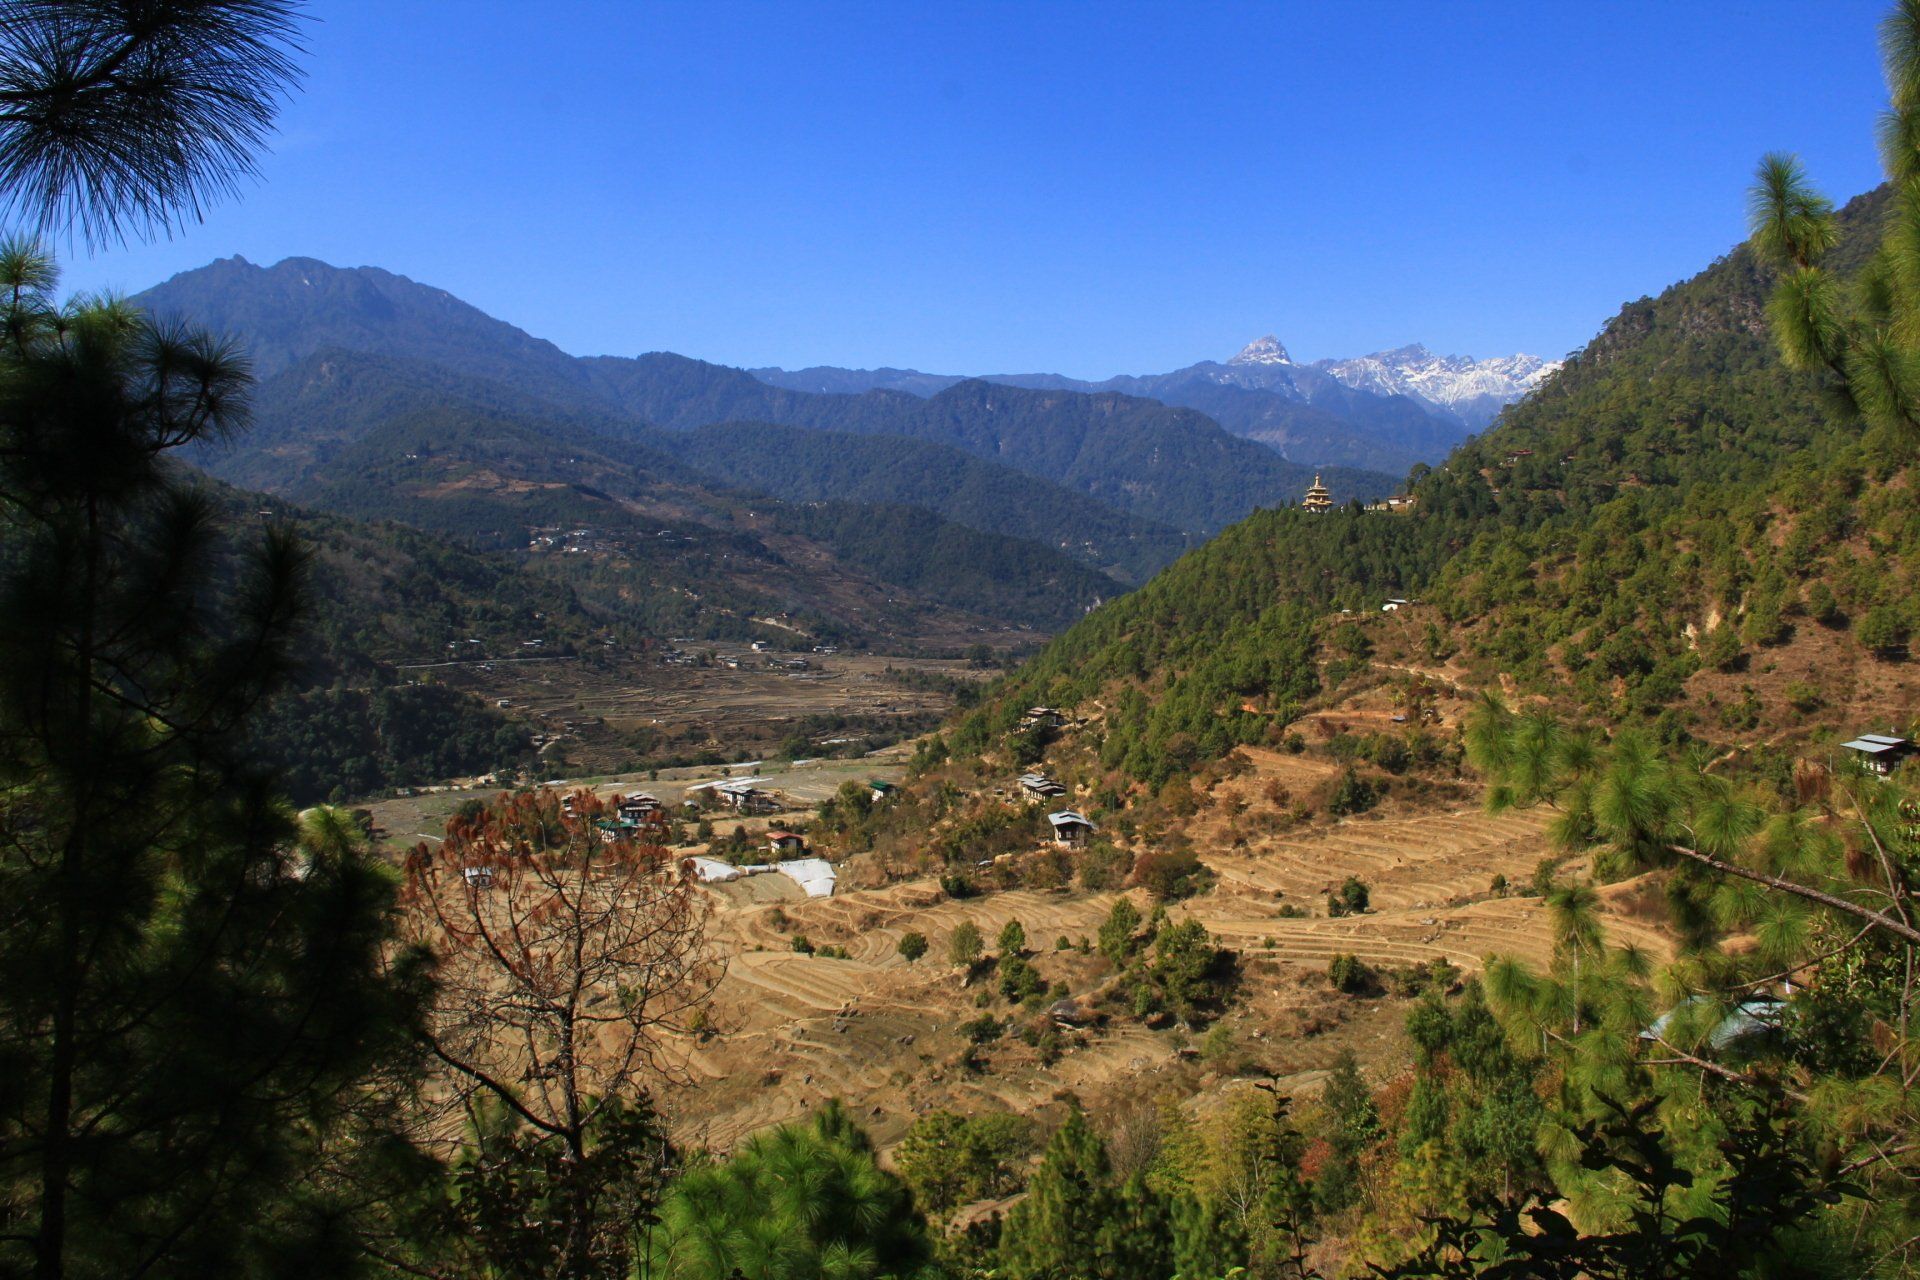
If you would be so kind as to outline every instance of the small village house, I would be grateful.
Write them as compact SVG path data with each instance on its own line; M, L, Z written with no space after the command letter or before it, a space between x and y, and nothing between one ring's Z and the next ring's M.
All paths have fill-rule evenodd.
M806 842L802 835L788 830L776 828L767 832L769 854L776 859L804 858L807 849Z
M1853 757L1865 770L1884 778L1890 776L1904 760L1914 754L1917 746L1908 739L1890 734L1867 733L1854 740L1843 744L1843 749L1853 753Z
M1023 775L1018 779L1018 784L1027 798L1035 800L1060 796L1065 794L1065 788L1046 775L1036 772Z
M1053 841L1059 847L1073 849L1083 848L1090 837L1098 828L1078 811L1064 810L1049 814L1049 821L1053 830Z
M636 792L619 800L617 806L618 817L623 824L632 827L656 827L665 825L665 813L659 800L650 794Z

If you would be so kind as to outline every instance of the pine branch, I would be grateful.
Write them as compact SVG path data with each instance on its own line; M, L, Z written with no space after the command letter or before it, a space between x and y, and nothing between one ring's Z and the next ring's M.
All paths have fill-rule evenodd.
M1869 922L1915 945L1920 945L1920 930L1899 919L1852 902L1844 898L1784 879L1721 860L1680 844L1666 844L1666 849L1719 871L1813 901Z

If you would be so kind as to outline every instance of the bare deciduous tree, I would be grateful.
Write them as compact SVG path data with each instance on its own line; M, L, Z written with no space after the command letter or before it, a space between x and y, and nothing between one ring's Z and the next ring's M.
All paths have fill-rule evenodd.
M549 1238L551 1274L588 1277L624 1265L633 1206L613 1183L636 1175L634 1145L633 1113L648 1108L649 1085L679 1076L672 1040L699 1029L722 970L707 946L708 904L679 857L608 820L599 801L585 790L566 797L544 790L507 796L473 817L452 819L444 844L417 846L408 859L403 894L407 933L437 956L438 995L426 1031L429 1052L444 1065L448 1102L465 1111L471 1135L497 1131L502 1108L532 1141L498 1147L512 1159L533 1158L543 1171L513 1248L524 1252L528 1234Z

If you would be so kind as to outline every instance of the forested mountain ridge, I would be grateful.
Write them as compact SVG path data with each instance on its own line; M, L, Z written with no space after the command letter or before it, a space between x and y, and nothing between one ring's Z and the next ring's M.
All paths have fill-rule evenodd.
M564 581L525 574L507 557L469 549L404 524L361 522L201 479L198 486L224 514L227 544L241 545L274 526L299 536L312 604L302 622L303 638L289 687L267 705L250 747L260 760L271 763L296 803L371 794L390 787L517 766L532 757L529 730L475 699L404 670L456 657L472 661L520 654L524 640L537 637L554 655L592 654L609 631Z
M1901 656L1913 631L1920 528L1906 446L1832 413L1815 377L1787 370L1773 347L1764 316L1772 275L1744 245L1694 278L1627 306L1543 388L1438 467L1415 474L1413 514L1259 512L1135 592L1060 636L960 729L959 746L985 745L1032 703L1105 707L1104 762L1124 775L1153 783L1242 742L1273 738L1322 688L1327 665L1368 647L1338 611L1376 620L1386 597L1419 597L1426 606L1393 618L1394 628L1421 627L1408 660L1451 667L1486 687L1543 695L1580 714L1656 724L1665 737L1743 747L1920 715L1920 688ZM1884 195L1872 192L1843 210L1840 265L1858 267L1876 241ZM1324 664L1270 662L1273 652L1317 652Z
M288 492L298 501L365 519L393 520L454 536L469 545L510 554L540 575L559 574L606 617L637 629L636 634L754 637L754 616L780 615L817 642L849 642L887 630L911 631L913 618L934 606L973 611L1004 622L1053 629L1122 589L1117 582L1052 548L954 524L922 509L883 508L873 511L873 533L805 507L723 490L650 467L657 456L643 447L607 438L559 439L546 423L453 402L404 414L364 434Z
M673 457L739 487L758 490L792 501L812 502L832 500L913 505L960 523L1056 546L1133 584L1142 581L1184 551L1192 539L1174 529L1125 514L1076 491L933 441L746 422L716 424L691 431L673 440Z
M853 396L810 394L771 386L742 371L662 352L636 357L573 357L440 291L374 268L341 269L300 257L264 269L236 258L176 276L132 299L159 316L186 315L239 341L269 378L326 351L369 352L386 359L431 365L544 401L560 414L599 420L602 431L681 430L719 422L752 421L934 440L1077 489L1130 513L1189 532L1209 533L1258 506L1293 503L1312 480L1312 470L1231 434L1203 415L1125 396L1002 391L995 397L955 386L930 403L903 392L875 391ZM1342 496L1376 497L1394 487L1388 475L1357 471L1329 477Z

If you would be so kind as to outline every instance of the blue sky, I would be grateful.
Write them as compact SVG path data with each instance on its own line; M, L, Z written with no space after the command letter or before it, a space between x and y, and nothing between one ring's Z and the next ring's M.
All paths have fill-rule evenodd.
M1755 3L875 4L352 2L315 5L305 88L288 109L261 184L171 241L67 257L69 286L131 291L223 255L378 265L435 285L579 354L673 350L733 365L891 364L954 372L1152 373L1232 351L1273 331L1301 358L1354 354L1412 341L1463 354L1562 353L1582 344L1620 304L1692 273L1741 238L1744 186L1763 150L1797 150L1828 193L1844 198L1878 181L1871 126L1883 99L1872 39L1881 2Z

